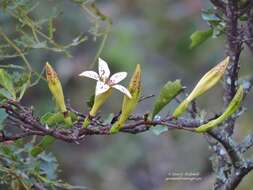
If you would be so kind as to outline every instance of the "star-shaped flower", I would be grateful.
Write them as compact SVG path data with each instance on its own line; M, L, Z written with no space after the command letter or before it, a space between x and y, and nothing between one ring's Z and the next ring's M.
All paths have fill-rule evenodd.
M95 93L96 96L103 93L107 91L111 88L114 88L120 91L126 95L130 98L133 98L128 90L128 89L118 83L127 77L127 72L120 72L113 74L110 78L110 71L108 65L103 59L99 58L98 71L98 73L97 73L93 71L85 71L78 75L90 78L97 80L97 81Z

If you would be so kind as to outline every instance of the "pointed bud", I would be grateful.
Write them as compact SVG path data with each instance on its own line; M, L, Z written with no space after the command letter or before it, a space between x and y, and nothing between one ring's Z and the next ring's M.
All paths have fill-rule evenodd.
M46 77L48 82L48 86L56 102L56 104L61 112L64 114L66 124L70 126L72 125L71 117L67 114L66 115L67 111L65 103L64 96L61 83L57 75L57 74L49 63L46 63L46 67L45 65L46 71Z
M131 113L133 112L137 105L139 101L141 92L141 68L139 64L136 67L134 74L132 76L131 80L129 84L128 89L131 94L132 98L129 98L129 97L125 95L123 100L122 107L122 112L120 116L118 121L113 125L110 131L112 133L116 133L119 129L123 127L124 124L128 118Z
M184 113L187 108L189 103L193 100L199 96L200 96L210 89L215 85L216 85L218 81L222 78L229 63L229 57L228 57L225 59L209 71L201 78L195 87L190 94L176 109L173 114L174 117L178 117L182 114Z
M188 101L191 101L197 97L203 94L208 90L211 88L222 78L229 63L229 57L226 58L226 59L221 62L204 75L197 84L193 90L187 98Z
M185 99L185 100L180 103L177 107L173 113L173 117L177 118L178 117L184 113L187 109L190 102Z
M203 133L207 131L216 127L230 117L239 107L243 98L244 90L242 84L238 89L235 95L226 109L222 115L215 119L210 121L207 123L195 129L195 131L199 133Z

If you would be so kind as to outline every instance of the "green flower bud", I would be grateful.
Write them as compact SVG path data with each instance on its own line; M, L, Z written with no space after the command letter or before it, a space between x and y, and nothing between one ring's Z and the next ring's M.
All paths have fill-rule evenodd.
M184 113L188 107L188 106L190 102L189 101L185 99L185 100L180 103L178 107L177 107L173 113L173 117L178 117Z
M65 103L64 96L61 83L57 75L57 74L49 63L46 63L46 67L45 65L46 71L46 77L48 82L48 86L56 102L56 104L60 111L64 114L66 126L67 124L69 127L72 126L72 121L70 116L68 116L66 107Z
M241 85L238 89L235 95L226 109L222 115L215 119L208 122L209 123L204 124L199 127L194 130L199 133L203 133L218 126L221 123L230 117L239 107L243 98L244 91L243 90L243 86Z
M206 73L199 81L188 97L177 107L173 114L174 117L178 117L184 113L188 106L191 101L192 101L199 96L200 96L210 89L215 85L216 85L218 81L222 78L229 63L229 57L228 57L225 59L213 68Z
M57 107L58 107L61 112L61 113L53 115L55 116L50 118L51 121L48 120L45 124L50 125L54 123L54 120L61 120L61 115L58 114L62 114L64 119L63 120L67 127L72 127L72 121L71 117L68 113L65 103L64 96L61 83L57 75L57 74L49 63L46 63L46 67L45 65L46 71L46 77L48 82L48 86L56 102ZM42 152L52 144L54 143L55 139L54 137L50 136L45 136L41 141L39 144L32 148L31 152L30 152L33 157L35 157Z
M136 67L134 74L132 76L131 80L129 84L128 89L132 96L132 98L129 98L129 97L125 95L123 100L122 107L122 111L118 121L113 125L110 131L111 133L115 133L118 132L119 129L123 127L130 114L133 112L137 105L139 101L141 92L141 68L139 64Z

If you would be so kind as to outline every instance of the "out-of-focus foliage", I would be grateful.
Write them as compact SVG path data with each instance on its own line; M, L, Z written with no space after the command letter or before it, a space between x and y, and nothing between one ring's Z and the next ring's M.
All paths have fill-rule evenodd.
M33 146L33 143L25 143L21 141L16 141L15 143L5 144L0 144L0 182L1 180L0 187L2 189L29 190L32 189L73 189L86 189L83 187L73 186L58 179L58 164L55 157L50 153L43 153L36 157L31 157L29 154Z
M8 93L13 97L11 98L16 99L16 93L15 91L13 82L11 77L4 69L0 69L0 84L3 88L1 89L4 90L4 89L8 91L7 92L2 94L1 95L8 98L10 97L6 96L6 93Z
M55 41L54 34L57 29L54 24L54 20L61 13L55 8L49 13L42 15L36 15L41 11L41 1L25 0L3 0L0 5L1 9L2 18L6 19L10 22L8 26L1 26L0 33L6 43L2 43L0 50L1 54L0 55L1 59L19 56L23 57L23 54L27 54L30 50L35 49L46 49L52 51L58 52L62 52L69 56L71 55L67 52L67 49L73 46L76 46L85 41L87 37L80 35L67 44L60 44ZM15 27L15 31L11 30L11 27Z
M9 72L5 69L0 69L0 100L2 101L6 99L17 100L21 100L29 84L29 78L30 74L24 70L21 66L22 70Z
M108 18L101 13L93 2L87 4L85 1L74 1L56 2L33 0L2 0L0 4L0 60L4 62L0 67L0 99L2 102L8 99L20 101L23 97L27 90L37 85L42 79L45 80L43 76L44 68L42 68L42 72L38 73L37 68L38 64L31 61L31 57L37 52L47 51L54 54L59 53L70 58L71 56L70 49L81 44L87 40L87 36L83 35L83 31L72 32L70 38L59 39L58 33L63 34L62 29L57 27L63 13L67 8L65 3L78 7L79 12L84 11L94 17L90 21L94 22L86 32L90 31L94 38L106 36L109 31L107 25L102 27L100 24L105 21L109 23ZM34 154L34 147L35 141L27 144L21 141L16 143L12 141L5 145L1 143L1 150L0 148L1 160L0 164L1 168L0 181L4 184L3 188L10 189L65 189L82 189L84 187L72 186L59 180L57 173L58 171L58 165L56 159L50 154ZM5 127L6 118L6 114L1 109L1 128ZM54 112L49 119L48 116L46 122L50 127L52 124L52 120L57 120L57 125L60 121L56 119L52 119L52 115L58 114ZM49 11L45 11L51 5L53 8ZM43 149L48 144L48 142L43 144ZM61 121L65 121L65 119L61 117ZM97 56L102 53L98 52ZM66 111L66 107L65 109L60 111ZM34 155L33 158L30 153Z

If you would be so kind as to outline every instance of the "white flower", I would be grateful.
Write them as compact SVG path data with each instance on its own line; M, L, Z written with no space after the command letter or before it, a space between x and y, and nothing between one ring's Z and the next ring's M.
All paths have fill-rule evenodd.
M123 86L118 84L121 81L127 76L127 72L120 72L113 74L110 78L110 72L109 68L107 64L103 59L99 58L98 71L98 73L97 73L93 71L85 71L78 75L90 78L97 80L97 81L95 93L96 96L103 93L107 91L111 88L114 88L120 91L126 95L130 98L132 97L128 89Z

